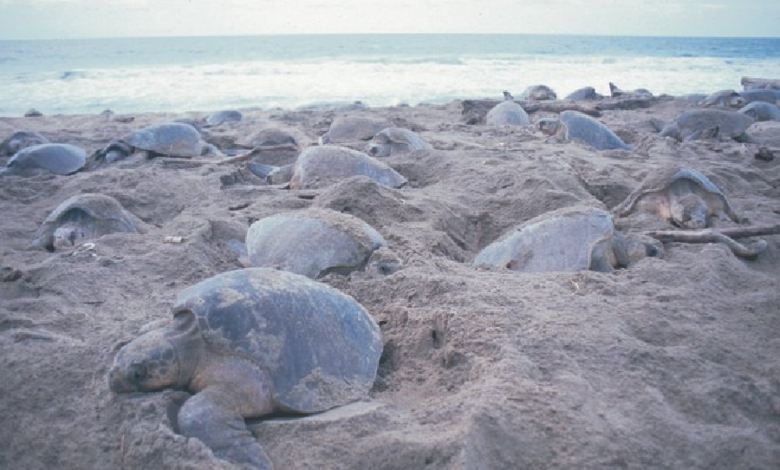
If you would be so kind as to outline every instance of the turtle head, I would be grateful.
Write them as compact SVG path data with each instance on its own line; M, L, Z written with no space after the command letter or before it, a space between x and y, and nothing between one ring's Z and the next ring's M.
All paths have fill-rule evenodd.
M177 351L174 344L166 333L168 329L157 329L144 334L122 347L117 354L110 372L109 383L111 390L117 393L130 392L144 392L160 390L177 386L179 381L180 366Z

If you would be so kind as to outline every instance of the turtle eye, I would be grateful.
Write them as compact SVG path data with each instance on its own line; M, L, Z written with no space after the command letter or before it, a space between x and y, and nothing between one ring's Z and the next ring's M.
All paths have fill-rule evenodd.
M132 377L134 381L141 381L147 378L147 369L145 364L134 364L132 372Z

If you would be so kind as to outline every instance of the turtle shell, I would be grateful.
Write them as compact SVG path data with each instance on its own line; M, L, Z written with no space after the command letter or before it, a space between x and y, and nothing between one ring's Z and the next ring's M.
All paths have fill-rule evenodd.
M473 265L477 266L486 265L501 267L523 272L568 272L590 269L603 264L603 260L595 258L604 257L604 243L610 243L614 233L614 227L611 214L600 209L586 207L563 208L546 213L525 222L495 242L486 247L476 256Z
M780 121L780 109L777 105L761 101L754 101L741 108L738 112L746 115L752 118L757 122L768 121L772 120L776 121Z
M383 129L393 126L388 120L356 116L348 116L337 118L331 123L329 130L323 137L323 143L342 143L358 141L362 140L365 141L372 139L374 135Z
M609 128L597 120L583 113L576 111L569 110L560 113L560 119L567 127L566 138L582 142L598 150L623 149L628 149L632 148L628 145Z
M217 126L222 124L226 122L237 122L243 120L243 115L239 111L233 110L225 110L223 111L215 112L208 115L205 119L206 125L211 126Z
M366 397L373 384L383 346L379 328L367 311L351 297L333 288L300 275L268 268L249 268L220 274L185 289L173 304L174 327L186 334L194 333L202 339L207 349L215 353L243 357L269 373L272 384L272 396L283 411L307 413L319 412Z
M522 107L512 100L506 100L498 104L489 110L485 118L486 125L491 126L525 126L531 124L528 115Z
M34 145L24 148L16 153L7 163L7 172L23 174L30 170L43 169L55 174L62 175L66 175L74 173L82 168L86 162L86 152L81 148L68 144L49 144Z
M596 100L601 99L604 97L597 93L593 87L588 86L580 89L576 90L568 95L563 99L568 100L575 101L584 100Z
M197 130L192 126L184 123L175 122L165 124L146 127L130 135L124 140L133 147L165 156L194 157L200 156L203 148L201 137Z
M303 151L296 160L290 185L294 189L300 189L321 187L338 182L351 176L363 175L387 187L397 188L405 184L408 180L384 163L371 157L364 153L343 147L326 145L322 146L310 147Z
M118 201L112 197L100 194L80 194L63 201L43 222L36 235L33 246L41 248L52 249L54 245L54 232L65 223L77 224L83 228L83 232L90 235L89 238L96 238L110 233L123 232L139 232L139 227L133 215L126 211Z
M371 141L367 146L367 153L375 157L387 157L395 154L406 153L421 150L428 150L432 148L430 144L424 140L416 133L407 129L394 127L384 129L375 135Z
M246 243L251 266L274 267L306 276L315 279L332 272L343 274L363 268L374 251L388 244L377 231L357 217L327 209L307 209L263 218L253 223L247 232Z
M43 136L35 132L20 131L13 134L0 143L0 157L11 156L23 149L35 145L49 143L49 140Z
M549 87L545 85L535 85L527 87L521 95L521 99L526 100L556 100L557 96L555 92Z
M741 136L754 121L751 117L737 112L718 109L695 109L683 112L660 132L662 137L672 137L681 141L699 138L700 133L716 128L718 129L717 136L733 138Z
M694 187L699 189L705 195L720 201L724 212L734 221L739 221L737 216L724 193L716 186L702 173L694 169L671 166L652 173L620 204L612 210L619 217L624 217L630 214L639 200L644 196L649 194L667 190L677 183L684 181L694 183Z

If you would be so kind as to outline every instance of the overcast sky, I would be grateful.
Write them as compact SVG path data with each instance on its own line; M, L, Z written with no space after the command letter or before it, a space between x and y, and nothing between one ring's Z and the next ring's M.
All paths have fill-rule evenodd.
M0 0L0 39L166 36L197 36L308 33L536 33L622 35L780 37L780 0L337 0Z

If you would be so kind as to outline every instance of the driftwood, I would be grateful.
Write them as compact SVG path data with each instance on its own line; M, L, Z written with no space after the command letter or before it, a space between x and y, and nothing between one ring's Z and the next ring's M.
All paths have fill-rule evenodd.
M742 77L741 84L745 90L758 89L771 89L780 90L780 79L764 79L758 78Z
M266 152L291 151L297 151L298 149L297 145L293 144L280 144L282 145L264 146L256 147L244 153L219 161L219 164L222 165L242 162L250 159L254 156Z
M575 102L566 100L544 101L531 101L515 100L527 113L532 114L539 111L557 113L569 110L577 111L593 117L600 117L603 110L623 110L643 108L647 108L654 102L654 98L644 97L631 97L607 98L585 102ZM501 102L500 100L478 99L480 100L463 100L462 105L462 114L467 124L482 124L488 111Z
M670 242L697 243L725 243L736 256L753 259L768 247L768 243L762 239L747 245L737 242L736 238L772 235L780 234L780 224L768 226L742 227L736 227L717 229L707 229L691 231L677 230L667 230L643 232L643 234L665 243Z

